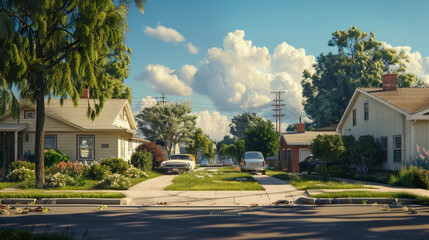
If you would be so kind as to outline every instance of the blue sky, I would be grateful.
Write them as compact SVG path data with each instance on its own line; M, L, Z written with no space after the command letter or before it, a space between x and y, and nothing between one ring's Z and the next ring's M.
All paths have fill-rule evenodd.
M425 79L429 76L429 13L429 1L400 1L396 0L382 1L378 0L366 1L294 1L269 0L265 1L245 0L220 0L216 1L202 0L147 0L144 15L135 8L130 9L128 16L129 32L126 38L126 44L133 50L130 77L124 82L132 88L133 98L132 105L136 111L141 107L141 98L160 96L161 90L171 88L167 94L168 100L191 99L195 114L207 110L201 117L200 124L206 132L217 134L216 139L227 130L225 126L232 116L247 111L254 111L268 118L270 114L266 96L261 89L267 92L269 87L290 91L286 97L286 103L290 108L283 122L288 123L296 121L297 116L303 115L299 97L300 67L309 67L314 62L311 57L336 50L326 45L335 30L345 30L354 25L366 32L375 31L377 40L385 42L393 47L406 46L412 57L410 71ZM156 32L158 26L173 30L184 38L168 42L147 32L147 27ZM249 73L249 69L263 75L261 79L253 79L249 74L249 80L239 78ZM283 41L288 45L282 45L281 57L273 52ZM186 47L190 43L198 49L198 53L194 54ZM258 88L260 81L273 81L265 88ZM195 77L187 79L181 76L186 72L196 73ZM220 53L207 53L211 48L218 48ZM252 102L250 97L266 104L259 105ZM216 88L214 83L223 84L224 88ZM224 43L230 44L231 49L224 49ZM255 51L246 55L253 46ZM193 66L181 70L184 65ZM269 63L265 63L265 58L271 59ZM211 120L211 124L203 123ZM220 89L217 93L213 88ZM215 117L213 112L219 112Z

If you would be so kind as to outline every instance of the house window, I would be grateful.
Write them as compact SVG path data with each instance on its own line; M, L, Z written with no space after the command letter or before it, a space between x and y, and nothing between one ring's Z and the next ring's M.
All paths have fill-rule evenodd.
M94 152L94 136L78 136L78 156L79 160L93 160L95 159Z
M388 138L386 137L380 137L380 142L382 154L382 160L384 161L388 161Z
M24 113L24 119L35 119L35 111L33 110L25 110Z
M398 162L402 162L402 137L400 136L394 136L393 138L393 142L394 146L393 147L394 153L394 157L393 161L397 163Z
M354 127L355 125L356 127L356 109L353 109L352 116L353 114L352 122Z
M368 102L364 102L364 120L368 120L369 118L369 107Z
M55 135L45 135L44 138L44 149L57 149L57 136Z

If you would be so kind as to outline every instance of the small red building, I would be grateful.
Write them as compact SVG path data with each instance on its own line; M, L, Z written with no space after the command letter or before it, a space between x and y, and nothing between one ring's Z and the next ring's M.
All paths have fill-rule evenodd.
M333 131L311 131L305 132L305 123L298 123L298 127L297 132L288 132L282 134L279 140L280 149L279 154L279 159L278 166L279 170L284 170L295 173L299 172L299 162L303 161L307 156L312 155L310 148L311 142L317 135L322 134L338 134Z

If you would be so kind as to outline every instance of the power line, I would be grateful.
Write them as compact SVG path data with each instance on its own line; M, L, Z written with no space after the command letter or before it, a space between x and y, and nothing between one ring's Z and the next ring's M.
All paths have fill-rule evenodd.
M164 106L166 102L169 102L164 100L167 98L164 93L162 93L162 97L155 97L155 99L159 98L163 100L161 101Z
M279 91L277 92L270 92L273 93L275 95L275 99L273 101L276 103L271 106L273 106L276 108L272 110L275 111L275 115L272 116L276 117L276 132L282 133L281 123L282 117L285 116L285 115L281 113L282 109L282 106L287 106L284 104L282 104L282 101L285 101L281 99L281 94L286 92L282 91Z

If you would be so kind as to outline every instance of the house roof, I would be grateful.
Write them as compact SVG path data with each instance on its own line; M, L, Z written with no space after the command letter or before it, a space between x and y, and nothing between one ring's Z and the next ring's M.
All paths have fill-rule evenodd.
M1 131L7 131L5 132L12 131L19 131L23 130L27 128L27 124L25 123L20 124L18 123L8 123L4 124L0 124L0 127Z
M329 132L311 131L307 131L304 133L296 133L298 132L290 133L286 133L282 134L282 137L288 145L311 145L311 140L313 140L317 135L330 134L330 135L337 134L336 132Z
M106 99L102 110L99 115L93 121L87 117L88 104L94 107L94 101L99 102L93 99L78 99L78 107L75 107L71 99L64 100L63 105L60 104L60 99L52 99L46 103L46 114L49 116L57 119L82 130L122 130L125 129L114 125L114 121L124 106L127 112L132 113L128 101L125 99ZM136 129L135 121L133 117L128 117L132 130Z
M379 99L391 104L396 107L410 114L414 114L429 108L429 88L398 88L395 90L389 91L385 91L381 88L357 88L374 96Z

